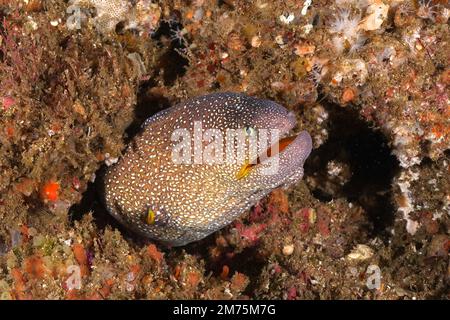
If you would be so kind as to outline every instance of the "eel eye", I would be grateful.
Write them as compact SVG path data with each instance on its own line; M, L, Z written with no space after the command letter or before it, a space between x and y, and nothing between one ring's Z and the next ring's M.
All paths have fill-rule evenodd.
M160 226L165 225L167 224L170 217L164 210L160 209L155 209L151 207L149 207L144 217L144 222L148 225L155 225Z
M248 136L253 136L256 132L256 130L252 127L245 127L245 131Z
M150 207L147 212L147 214L145 218L145 222L149 225L153 225L155 222L156 215L155 211L153 211Z

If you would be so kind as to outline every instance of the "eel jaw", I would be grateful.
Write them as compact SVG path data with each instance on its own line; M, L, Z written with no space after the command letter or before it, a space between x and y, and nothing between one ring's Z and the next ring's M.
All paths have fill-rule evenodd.
M279 140L279 151L255 164L244 164L241 168L237 175L238 180L247 177L255 182L259 185L265 186L267 188L272 189L280 186L294 183L303 177L303 164L311 152L312 148L312 142L310 134L306 131L302 131L296 135L284 137ZM251 172L255 174L250 175Z
M283 137L277 141L278 147L274 148L275 144L268 148L265 153L262 154L265 156L260 156L252 163L247 162L243 164L236 176L238 180L242 179L249 175L253 171L269 164L269 161L274 160L273 157L279 157L280 168L277 170L282 170L284 164L291 168L298 171L301 170L301 176L303 172L302 168L304 162L309 155L312 149L312 141L310 135L305 131L301 131L300 133L292 135L288 135L288 133L284 132ZM279 175L276 172L275 175Z

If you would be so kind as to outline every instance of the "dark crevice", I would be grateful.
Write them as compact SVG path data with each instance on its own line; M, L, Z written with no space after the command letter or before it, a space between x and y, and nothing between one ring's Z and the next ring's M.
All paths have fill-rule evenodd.
M115 228L116 226L115 220L106 212L106 208L104 207L100 197L102 190L99 186L99 183L89 183L87 188L82 197L81 201L70 208L69 211L70 220L73 221L81 220L84 215L90 212L94 213L94 217L98 227L103 229L107 224L113 225ZM103 165L97 174L97 180L104 170L104 166Z
M165 86L172 86L175 82L178 77L184 75L185 71L185 66L189 65L188 64L188 60L184 57L179 54L179 52L172 50L168 50L160 59L160 63L159 67L164 71L163 78Z
M233 0L218 0L217 3L218 6L221 7L226 7L230 9L235 9L235 3L234 5Z
M189 61L186 57L180 53L185 52L188 43L187 34L182 33L183 25L174 17L173 19L161 22L159 27L152 36L152 39L156 40L160 46L165 46L167 48L160 58L158 68L163 72L162 76L165 86L172 86L177 78L185 74Z
M168 98L156 91L151 90L155 85L152 79L148 81L144 82L140 85L137 98L137 103L135 107L134 113L134 117L133 121L130 125L125 132L125 136L124 140L127 145L135 135L140 132L142 124L149 118L159 112L171 106L171 104Z
M206 274L210 273L216 277L220 277L225 265L229 267L229 272L228 277L231 278L235 272L238 272L247 275L251 281L243 293L247 295L252 295L258 284L254 279L258 279L267 263L266 258L265 258L259 254L257 246L243 249L242 252L237 253L235 252L236 248L232 246L227 248L223 248L220 257L212 260L210 250L208 249L216 247L216 235L213 234L202 240L191 243L182 248L189 254L198 256L206 262L205 268Z
M448 149L444 151L444 154L447 158L450 157L450 149Z
M391 184L394 177L399 171L399 163L395 156L391 154L387 139L380 131L374 129L367 123L360 118L357 112L349 107L342 107L333 104L323 105L329 113L329 121L328 140L318 148L314 150L305 165L305 176L312 178L315 182L311 189L314 196L318 199L326 202L337 198L344 197L349 201L360 205L366 212L373 225L373 236L387 235L387 229L393 225L395 209L391 200L392 196ZM341 164L348 169L348 179L338 181L329 174L329 165L330 161Z

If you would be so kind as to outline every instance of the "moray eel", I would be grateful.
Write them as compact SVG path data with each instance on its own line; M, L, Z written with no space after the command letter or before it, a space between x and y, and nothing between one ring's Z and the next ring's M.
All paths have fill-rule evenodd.
M305 130L292 137L285 137L296 125L295 115L277 103L236 93L215 93L191 99L160 112L145 121L140 132L130 144L121 158L116 164L108 168L103 179L104 199L108 210L117 220L138 233L171 246L181 246L201 239L232 222L273 189L297 182L303 175L303 163L311 152L312 144L310 135ZM181 163L174 161L173 152L179 140L174 141L173 134L177 128L195 136L195 130L202 133L211 128L221 131L224 140L229 129L244 133L246 144L254 133L261 129L279 130L278 151L271 154L272 141L268 141L269 146L265 157L260 156L260 151L256 152L258 158L249 160L250 156L242 158L242 163L238 160L212 163L194 161ZM273 156L278 156L278 170L269 174L264 170ZM192 154L206 147L208 141L199 143L190 142L184 146L192 146ZM236 140L231 145L236 146L244 140ZM195 124L200 122L202 127L196 129Z

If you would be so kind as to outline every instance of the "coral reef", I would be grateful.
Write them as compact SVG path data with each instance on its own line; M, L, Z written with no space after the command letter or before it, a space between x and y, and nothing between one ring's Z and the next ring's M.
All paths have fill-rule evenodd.
M449 1L433 0L360 1L348 0L279 1L207 0L184 1L116 0L22 0L0 2L0 258L0 299L164 299L171 298L230 299L259 298L276 299L337 298L366 299L447 299L450 278L449 245L450 189L449 182L450 113L449 92ZM148 116L186 98L218 91L236 91L274 100L296 113L300 128L310 131L315 149L305 165L305 181L287 190L275 190L236 222L201 241L179 248L167 248L140 238L121 228L107 213L98 199L95 179L103 173L101 167L116 162L126 143Z

